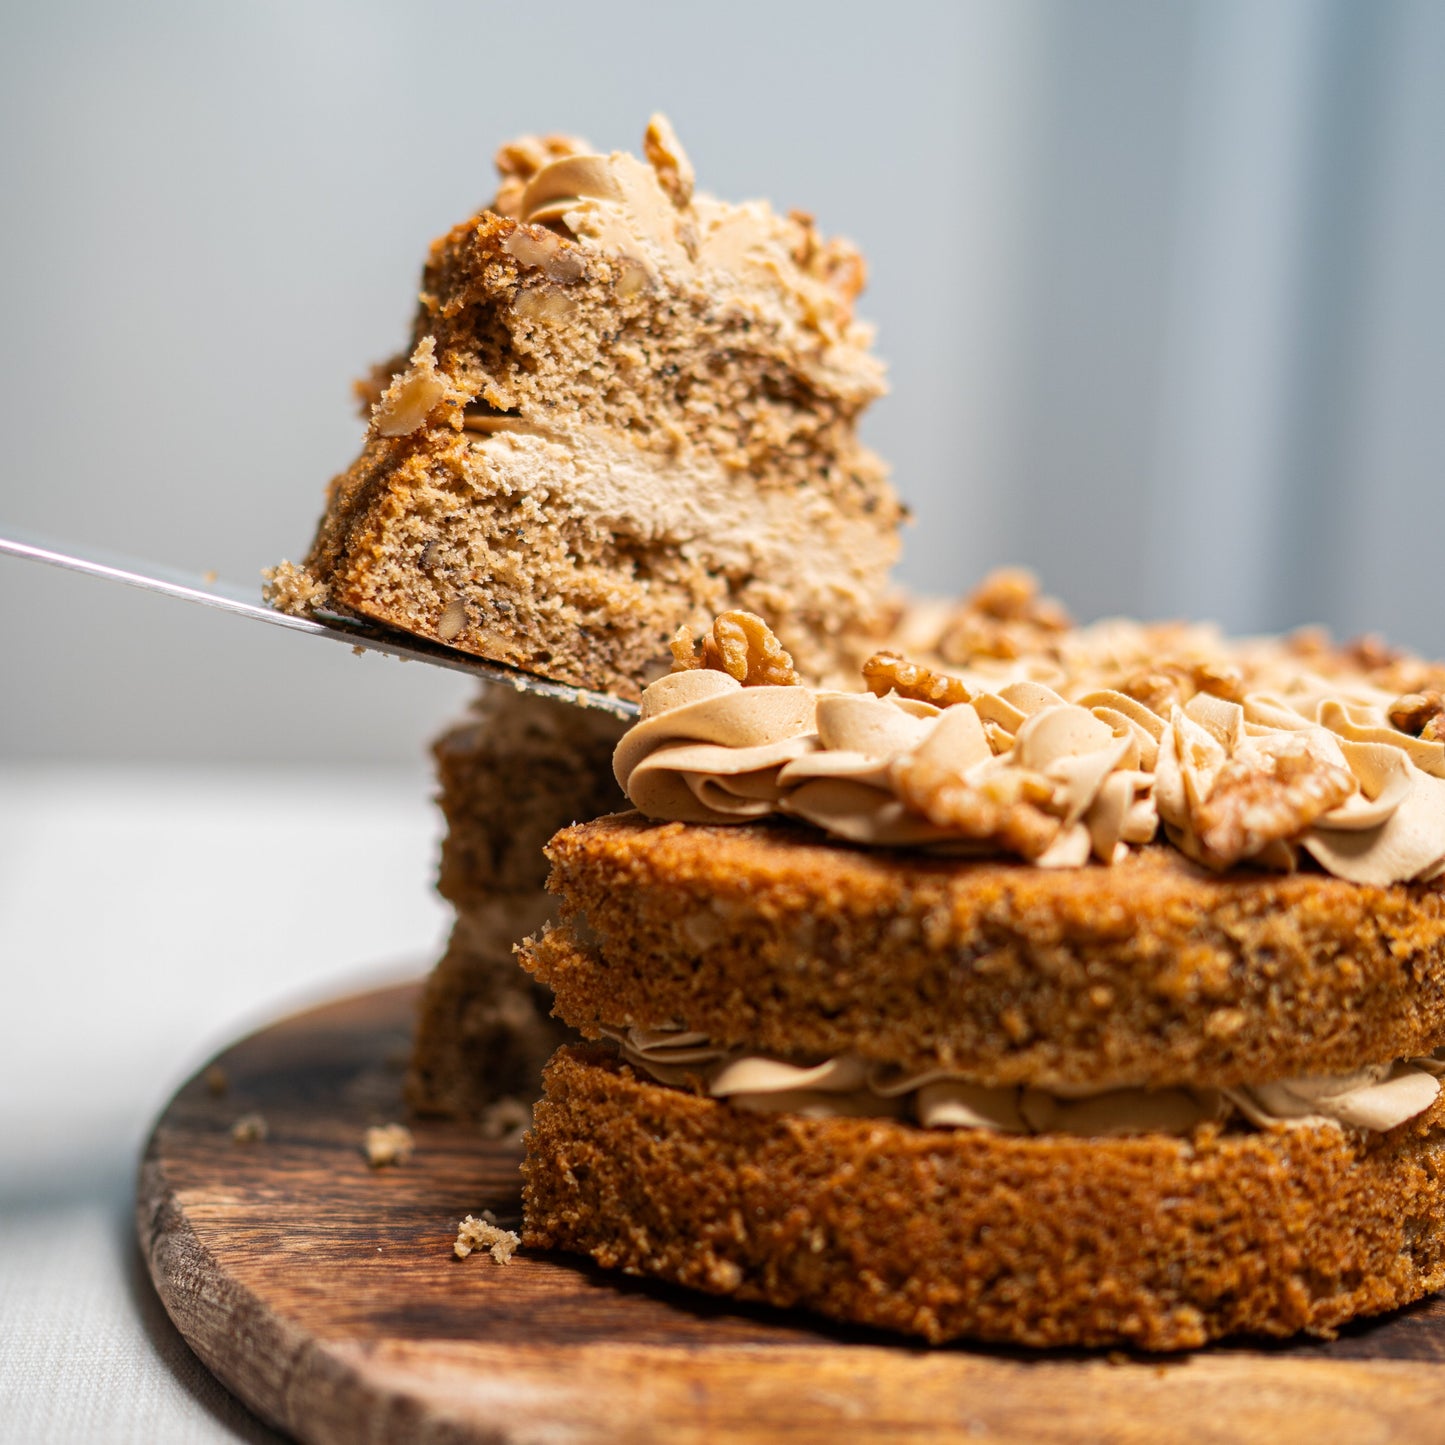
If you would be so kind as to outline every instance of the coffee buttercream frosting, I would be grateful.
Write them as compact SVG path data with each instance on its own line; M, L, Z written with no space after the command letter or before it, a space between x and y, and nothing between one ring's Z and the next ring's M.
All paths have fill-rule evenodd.
M1295 867L1302 851L1335 876L1367 885L1428 881L1445 874L1445 743L1412 735L1391 723L1393 692L1328 660L1312 669L1284 642L1268 639L1227 644L1205 628L1152 629L1115 621L1063 634L1045 655L979 660L947 678L950 693L968 698L943 707L911 697L822 691L800 685L746 687L726 672L700 667L667 675L643 692L641 716L614 753L615 775L635 807L653 818L714 825L790 816L850 843L966 854L1013 853L1043 868L1112 862L1161 836L1207 866ZM1201 677L1205 686L1150 694L1138 679L1143 658L1165 667L1159 677ZM1170 661L1156 663L1161 633L1174 648Z
M627 1062L665 1084L699 1086L710 1095L752 1112L783 1112L818 1117L882 1117L908 1120L926 1128L975 1128L1004 1133L1117 1137L1149 1133L1187 1134L1203 1124L1234 1118L1262 1128L1334 1125L1383 1133L1426 1110L1437 1098L1445 1062L1433 1056L1372 1065L1342 1075L1309 1077L1226 1089L1198 1088L982 1086L942 1070L910 1073L848 1054L813 1063L798 1063L717 1048L705 1035L681 1028L606 1030Z

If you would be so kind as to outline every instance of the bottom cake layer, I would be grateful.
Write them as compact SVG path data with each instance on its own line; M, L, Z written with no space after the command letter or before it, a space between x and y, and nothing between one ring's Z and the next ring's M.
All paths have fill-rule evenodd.
M587 1253L600 1264L742 1299L809 1308L833 1319L899 1330L939 1342L959 1337L1036 1346L1126 1344L1154 1351L1188 1348L1231 1334L1329 1333L1347 1320L1404 1305L1445 1284L1445 1100L1387 1134L1364 1135L1329 1126L1235 1133L1206 1127L1190 1138L1085 1139L922 1129L890 1121L755 1114L641 1078L603 1045L561 1048L546 1071L525 1162L526 1245Z

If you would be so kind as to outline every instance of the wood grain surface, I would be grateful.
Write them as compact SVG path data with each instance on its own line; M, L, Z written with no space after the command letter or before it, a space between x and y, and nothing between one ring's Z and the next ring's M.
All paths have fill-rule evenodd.
M228 1086L217 1094L201 1074L179 1091L156 1126L140 1170L137 1207L139 1240L161 1299L192 1348L232 1391L281 1428L306 1442L656 1442L897 1440L1100 1441L1445 1441L1445 1308L1439 1299L1349 1330L1333 1341L1233 1345L1170 1358L923 1346L760 1308L748 1309L605 1273L573 1258L519 1254L502 1266L481 1251L459 1261L451 1250L460 1219L488 1207L503 1225L520 1228L518 1149L481 1140L471 1126L412 1120L417 1152L402 1166L371 1170L360 1148L368 1124L405 1120L401 1088L414 987L351 998L287 1020L239 1042L218 1058ZM232 1139L234 1121L254 1111L266 1118L267 1137L250 1144Z

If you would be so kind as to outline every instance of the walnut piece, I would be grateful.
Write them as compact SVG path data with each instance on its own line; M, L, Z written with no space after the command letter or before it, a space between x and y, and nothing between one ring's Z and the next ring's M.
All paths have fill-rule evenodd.
M690 628L685 626L679 629L671 644L674 672L704 667L724 672L746 686L775 685L797 685L800 681L789 654L761 618L749 612L734 610L718 615L709 633L702 636L700 648Z
M493 157L500 180L498 192L490 207L493 212L516 219L521 217L521 200L528 182L543 168L554 161L571 156L590 153L592 148L583 139L559 134L542 136L524 136L501 146Z
M1351 772L1300 747L1285 751L1245 758L1231 758L1221 769L1210 792L1194 820L1199 839L1211 858L1225 865L1259 854L1269 843L1296 838L1321 816L1344 802L1357 788Z
M1052 631L1066 630L1073 624L1065 609L1054 599L1040 595L1037 578L1027 570L1004 568L990 573L967 601L966 608L1001 621L1025 621Z
M1041 856L1060 834L1061 822L1041 807L1052 799L1053 789L1046 779L1022 769L998 773L978 784L968 783L956 770L913 754L905 754L893 762L889 774L902 802L937 826L949 828L970 839L993 840L1006 850L1030 859Z
M1167 717L1173 704L1182 705L1198 693L1206 693L1233 702L1242 701L1244 694L1244 674L1240 668L1232 664L1205 662L1185 664L1166 660L1131 675L1119 684L1119 690L1162 717Z
M666 116L656 112L650 118L643 140L644 155L651 165L661 186L678 209L685 209L690 203L693 194L695 179L694 168Z
M1399 730L1412 736L1424 737L1428 728L1431 734L1426 740L1441 740L1441 734L1445 729L1445 694L1435 690L1428 690L1424 692L1408 694L1397 699L1389 709L1390 722Z
M1037 580L1027 570L1001 569L989 574L946 624L938 643L938 651L948 662L963 663L974 657L1012 659L1028 653L1046 652L1059 635L1073 625L1067 613L1056 600L1039 595Z
M971 693L962 680L909 660L896 653L881 650L864 662L862 674L869 691L880 698L893 691L901 697L945 707L970 701Z

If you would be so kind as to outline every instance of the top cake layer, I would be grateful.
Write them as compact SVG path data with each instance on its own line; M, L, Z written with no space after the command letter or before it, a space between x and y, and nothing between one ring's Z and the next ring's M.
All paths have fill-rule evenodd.
M336 481L304 571L284 566L271 595L278 605L348 610L557 680L634 695L661 667L673 631L735 606L768 618L809 676L827 676L837 665L844 638L878 614L902 514L880 461L856 440L858 414L885 389L868 328L852 316L864 265L851 245L821 238L806 215L779 216L761 201L732 206L695 192L690 164L665 121L655 116L644 141L647 158L596 154L567 137L526 138L498 152L502 186L492 203L432 246L409 353L380 369L363 389L372 409L364 454Z

